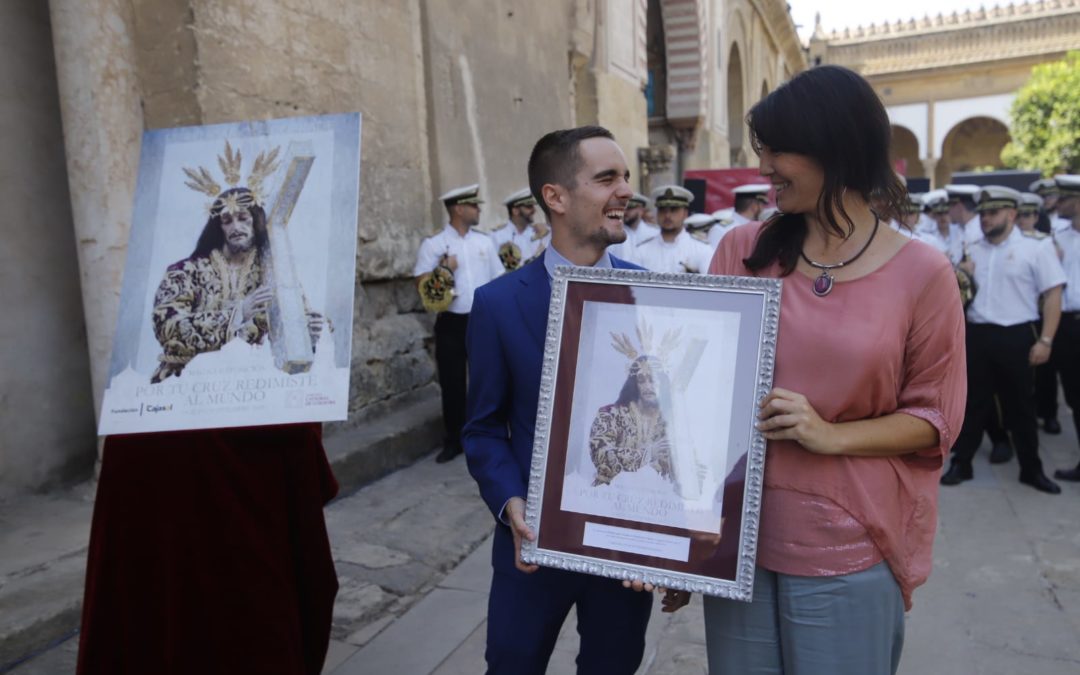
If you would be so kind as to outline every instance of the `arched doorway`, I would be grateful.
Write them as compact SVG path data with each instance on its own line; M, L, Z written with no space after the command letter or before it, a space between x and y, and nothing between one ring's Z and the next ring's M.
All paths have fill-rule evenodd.
M971 117L959 123L948 132L942 144L940 159L935 170L936 185L940 186L949 182L953 173L989 169L1000 169L1004 166L1000 158L1001 152L1010 139L1007 127L1001 121L988 117Z
M733 44L729 54L727 74L728 135L729 141L732 167L747 166L746 154L744 146L745 128L744 118L745 110L743 92L744 88L743 83L741 56L737 44Z
M890 151L890 160L893 167L900 173L909 178L925 178L925 169L920 157L918 141L913 132L905 127L896 125L891 125L892 137Z

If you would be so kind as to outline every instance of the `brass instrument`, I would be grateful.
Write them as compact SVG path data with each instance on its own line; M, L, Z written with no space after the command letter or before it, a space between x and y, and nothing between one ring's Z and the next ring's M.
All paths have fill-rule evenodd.
M455 286L454 273L447 265L447 256L443 255L435 269L420 276L418 284L418 289L422 304L427 311L436 313L446 311L452 302L455 294L454 290Z
M966 311L973 301L978 289L973 275L961 267L956 265L955 271L964 310ZM961 264L968 261L969 259L965 243Z
M522 265L522 250L512 241L507 241L500 246L498 252L498 256L506 272L514 271Z

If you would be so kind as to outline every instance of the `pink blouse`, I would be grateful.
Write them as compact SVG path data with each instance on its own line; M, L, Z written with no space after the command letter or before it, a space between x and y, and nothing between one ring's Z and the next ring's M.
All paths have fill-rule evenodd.
M767 445L763 501L757 562L766 569L803 576L820 576L864 569L884 558L900 586L908 610L913 590L927 580L932 566L932 545L936 527L938 480L944 459L962 425L966 393L964 320L955 273L943 254L923 242L911 240L876 271L853 281L836 281L830 294L819 298L812 291L812 279L797 271L784 278L773 385L803 394L822 418L835 423L903 413L925 420L938 429L939 446L896 457L827 456L811 453L793 441L770 441ZM708 271L717 274L780 278L778 263L752 274L741 261L751 254L761 223L737 226L722 239Z

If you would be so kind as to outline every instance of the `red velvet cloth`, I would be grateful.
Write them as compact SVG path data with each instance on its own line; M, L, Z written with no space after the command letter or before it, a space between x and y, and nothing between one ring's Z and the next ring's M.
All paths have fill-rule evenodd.
M337 581L322 509L338 490L321 442L321 424L291 425L112 436L106 439L90 541L78 669L79 675L254 673L258 674L319 674L327 651Z

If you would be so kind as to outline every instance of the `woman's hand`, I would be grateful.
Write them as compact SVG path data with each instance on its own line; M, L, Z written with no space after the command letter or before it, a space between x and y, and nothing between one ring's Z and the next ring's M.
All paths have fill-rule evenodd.
M802 394L775 387L760 404L758 428L767 440L794 440L811 452L822 454L836 454L837 448L835 425L822 419Z

